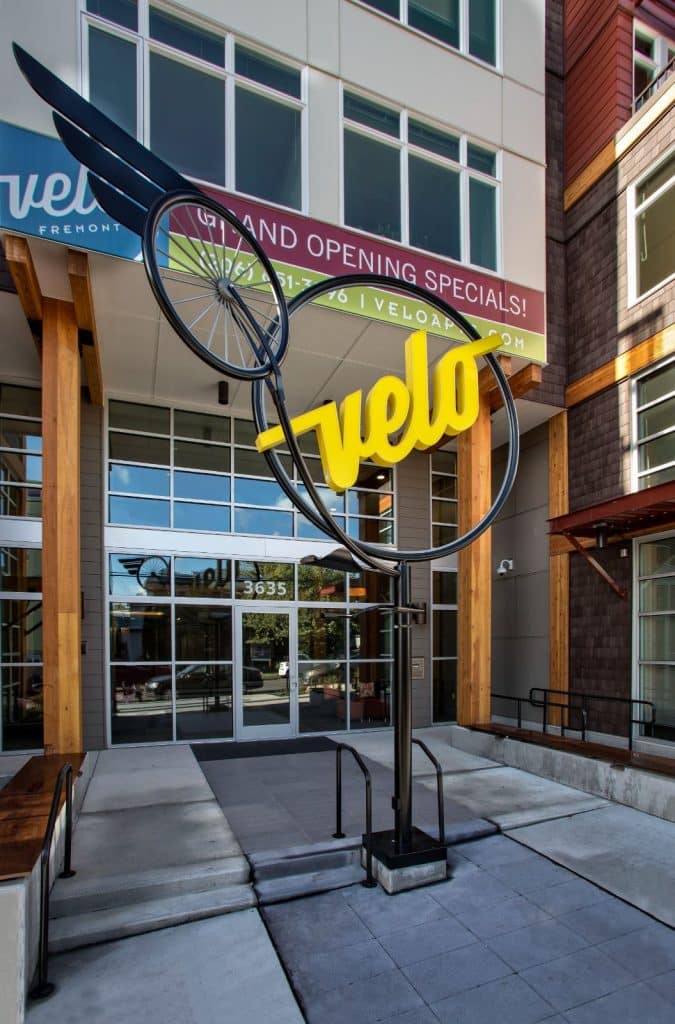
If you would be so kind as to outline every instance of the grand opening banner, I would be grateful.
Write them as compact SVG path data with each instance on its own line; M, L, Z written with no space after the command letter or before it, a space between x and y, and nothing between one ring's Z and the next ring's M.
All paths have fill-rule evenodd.
M272 261L286 296L291 298L307 287L330 276L362 272L385 274L425 288L464 314L483 336L499 332L503 340L502 350L543 364L546 358L544 294L464 266L355 231L314 220L303 215L211 188L208 193L235 213L254 234ZM138 262L141 258L139 238L112 220L98 206L87 185L86 169L74 160L59 140L0 121L0 228ZM320 300L324 305L411 330L421 329L450 338L462 337L453 325L423 303L377 291L352 288L334 292Z

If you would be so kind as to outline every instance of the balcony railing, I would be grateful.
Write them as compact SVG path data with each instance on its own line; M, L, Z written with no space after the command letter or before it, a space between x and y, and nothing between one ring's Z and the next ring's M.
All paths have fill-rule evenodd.
M669 78L675 68L675 57L672 57L666 66L662 69L639 95L635 99L633 105L633 113L637 112L665 83Z

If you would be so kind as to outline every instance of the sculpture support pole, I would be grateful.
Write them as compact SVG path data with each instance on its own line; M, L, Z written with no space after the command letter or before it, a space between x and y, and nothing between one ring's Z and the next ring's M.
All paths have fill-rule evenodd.
M395 583L395 605L397 609L395 616L396 631L394 708L395 720L395 787L394 800L395 822L395 836L397 852L405 852L410 849L412 830L412 710L410 644L410 616L399 609L408 608L410 604L410 564L401 561Z

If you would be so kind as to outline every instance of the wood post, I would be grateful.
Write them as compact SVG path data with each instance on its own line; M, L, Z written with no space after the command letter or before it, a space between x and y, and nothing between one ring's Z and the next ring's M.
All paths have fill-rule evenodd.
M549 556L549 689L567 692L569 688L569 579L570 569L569 554L564 552L556 553L551 550ZM568 427L567 412L563 411L549 420L549 518L564 515L569 511L568 468ZM551 709L551 724L560 724L560 713L558 709ZM565 699L561 696L554 696L553 700L559 702Z
M43 659L44 741L46 753L66 753L82 751L82 730L80 648L81 616L80 554L80 362L78 346L78 328L73 304L46 297L43 301L42 370L43 463Z
M457 720L460 725L470 726L489 721L491 712L491 559L492 555L491 530L487 530L472 544L459 552L458 647L458 675ZM459 498L458 521L460 535L465 533L481 519L491 506L491 426L489 394L481 394L478 417L472 428L458 436L458 492Z

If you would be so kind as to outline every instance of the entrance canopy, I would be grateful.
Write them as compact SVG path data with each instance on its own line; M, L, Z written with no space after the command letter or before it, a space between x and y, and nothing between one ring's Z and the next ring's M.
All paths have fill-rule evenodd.
M597 538L601 532L607 540L619 540L675 525L675 480L587 507L578 511L550 519L550 534L581 538Z

